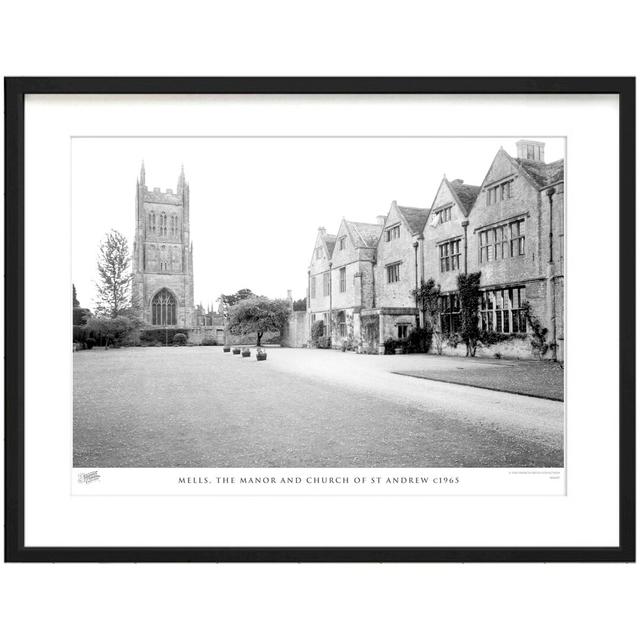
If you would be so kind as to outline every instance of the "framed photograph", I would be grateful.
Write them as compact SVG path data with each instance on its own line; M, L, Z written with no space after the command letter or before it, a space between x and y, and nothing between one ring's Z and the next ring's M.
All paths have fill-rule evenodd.
M635 78L6 78L5 82L6 370L6 561L548 562L635 561Z

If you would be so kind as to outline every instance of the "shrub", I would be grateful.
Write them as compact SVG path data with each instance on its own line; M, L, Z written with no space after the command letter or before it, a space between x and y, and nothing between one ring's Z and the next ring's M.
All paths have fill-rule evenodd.
M460 305L461 336L466 346L466 357L474 357L479 336L480 331L479 326L479 310L480 286L481 272L476 272L467 274L460 274L457 279Z
M318 320L312 323L311 330L311 342L313 346L320 348L318 344L320 339L324 338L325 329L324 320Z
M492 331L486 331L482 330L479 334L478 342L485 346L489 346L493 345L509 340L513 338L513 336L509 334L505 334Z
M359 343L352 337L350 336L343 339L340 347L342 351L351 351L356 349Z
M133 320L123 316L119 316L115 318L101 317L94 317L88 318L85 328L88 336L90 336L99 343L104 346L120 346L130 342L133 332L137 330L137 326Z
M172 343L174 337L178 332L188 337L188 333L185 329L171 328L162 328L157 328L140 330L140 343L143 345L156 345L160 342L160 346Z
M433 333L431 327L423 327L421 328L416 328L412 329L408 336L407 343L407 351L410 353L428 353L430 349Z
M326 349L331 348L331 338L327 336L322 336L317 339L315 347L322 349Z
M96 344L96 340L94 338L90 337L89 336L86 340L86 349L91 350L95 345Z
M384 351L385 355L395 354L395 349L399 344L400 343L392 338L389 338L384 341Z
M202 341L201 344L203 346L217 346L217 343L218 344L216 339L210 336L205 336Z
M448 346L453 349L457 348L458 344L464 341L463 340L459 333L451 333L446 335L446 341Z
M73 342L78 344L80 349L84 349L87 348L86 343L89 333L84 326L74 325L73 328Z
M541 321L533 314L530 302L526 300L523 304L523 309L526 320L531 330L530 343L534 354L541 360L550 348L554 348L557 346L555 342L547 343L548 333L548 329L542 325Z
M180 346L184 346L185 345L187 341L187 336L183 333L179 332L174 334L172 341L174 345Z

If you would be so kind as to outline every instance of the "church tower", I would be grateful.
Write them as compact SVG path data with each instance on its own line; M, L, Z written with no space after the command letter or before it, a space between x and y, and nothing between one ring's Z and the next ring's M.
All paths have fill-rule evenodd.
M162 327L192 328L194 321L192 244L190 238L189 211L189 187L182 167L178 180L176 193L171 188L163 192L158 188L147 189L145 169L143 162L136 188L135 226L133 257L133 303L139 310L141 320L147 325Z

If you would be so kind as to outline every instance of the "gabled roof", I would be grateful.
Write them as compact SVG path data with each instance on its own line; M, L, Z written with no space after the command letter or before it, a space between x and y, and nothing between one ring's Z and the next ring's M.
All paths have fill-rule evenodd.
M447 181L451 189L457 197L464 210L463 212L467 215L469 214L480 192L481 188L480 186L466 184L461 180L454 180L450 182Z
M494 158L486 175L482 183L482 187L486 184L494 166L499 157L505 157L513 168L513 170L523 177L536 189L541 189L554 183L564 179L564 160L558 160L548 164L543 162L512 157L510 154L501 147Z
M353 242L356 247L373 248L377 245L378 240L383 228L382 225L371 223L363 223L344 220L345 224L349 231Z
M314 246L314 253L312 257L312 262L315 258L315 252L317 247L322 246L324 249L328 260L331 260L332 255L334 247L336 243L336 235L327 233L324 227L320 227L318 230L318 234L316 237L316 243ZM318 238L320 242L320 246L318 243Z
M412 234L417 234L421 233L425 225L427 219L429 215L430 209L424 208L409 207L396 205L398 211L400 215L404 220L406 224L409 228Z
M564 180L564 160L562 159L547 164L543 162L516 158L515 161L520 167L532 180L540 189L558 182Z
M333 252L336 242L336 235L330 234L325 234L321 237L325 245L328 255L329 260L332 256Z
M452 195L453 199L462 212L463 216L468 217L475 202L481 190L480 186L465 184L462 179L457 179L450 181L444 176L437 190L432 207L432 210L436 216L442 207L441 205L436 209L434 205L437 200L443 185L447 187ZM438 220L441 218L438 215Z

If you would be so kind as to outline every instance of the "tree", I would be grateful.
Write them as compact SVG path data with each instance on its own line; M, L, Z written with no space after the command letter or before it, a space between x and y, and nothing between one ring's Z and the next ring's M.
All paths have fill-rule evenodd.
M556 362L555 347L557 346L555 342L548 343L548 329L544 327L538 317L533 313L530 301L524 301L522 308L526 321L531 330L530 342L533 352L537 355L539 360L542 360L550 348L554 348L553 359Z
M272 300L262 296L253 296L241 300L229 308L228 323L228 329L232 335L245 335L256 332L257 337L256 346L260 346L263 333L270 331L281 331L290 314L289 304L288 300Z
M86 324L88 319L92 315L89 309L77 306L73 308L73 326L80 326Z
M479 314L480 282L481 272L466 274L460 274L457 279L458 285L460 305L461 329L461 336L466 346L466 357L474 357L480 333L479 324Z
M113 345L119 346L124 343L126 343L132 332L136 327L134 323L127 317L119 316L114 318L104 317L93 317L89 318L86 325L86 329L90 335L106 346Z
M245 299L253 297L258 297L250 289L246 288L238 290L235 294L221 294L218 299L227 309L237 304L241 301Z
M293 310L296 311L306 311L307 307L307 303L306 298L302 298L293 302Z
M97 264L98 272L96 311L98 315L114 318L122 314L124 310L131 307L131 285L132 275L130 269L131 261L127 239L122 234L115 230L110 230L100 244Z
M73 326L80 326L86 324L88 318L92 315L90 310L86 308L81 307L78 299L76 290L75 285L72 285L73 300L72 317L72 322Z
M423 318L427 328L431 331L436 350L440 356L442 352L443 339L440 320L440 298L441 288L439 284L436 284L433 278L429 278L426 282L422 280L420 286L412 291L411 295L417 300L418 308Z

